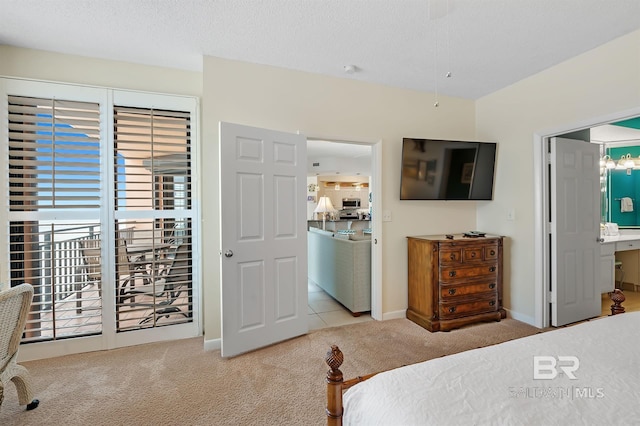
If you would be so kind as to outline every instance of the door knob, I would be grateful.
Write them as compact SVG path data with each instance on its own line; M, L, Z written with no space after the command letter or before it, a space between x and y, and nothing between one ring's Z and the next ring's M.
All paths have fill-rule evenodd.
M231 250L227 250L227 252L226 250L224 254L225 256L225 257L229 258L233 256L233 252Z

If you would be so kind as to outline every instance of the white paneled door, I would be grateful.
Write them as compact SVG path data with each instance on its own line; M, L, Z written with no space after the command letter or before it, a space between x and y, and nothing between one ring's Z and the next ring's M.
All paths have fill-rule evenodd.
M306 138L301 135L291 134L227 123L220 123L221 175L221 216L222 334L221 353L225 358L304 334L308 331L307 316L306 166Z
M551 138L551 206L551 258L552 278L551 289L552 311L552 326L559 326L598 316L601 312L601 299L599 282L600 272L600 249L599 244L600 230L599 193L600 189L599 176L599 145L582 141L558 138Z

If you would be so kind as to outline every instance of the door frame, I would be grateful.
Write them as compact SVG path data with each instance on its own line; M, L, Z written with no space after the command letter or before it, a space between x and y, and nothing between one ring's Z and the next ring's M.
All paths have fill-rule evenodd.
M551 299L550 284L551 265L550 258L550 236L551 231L547 217L550 207L549 199L550 195L550 178L547 172L549 165L549 156L547 152L548 142L550 138L573 132L587 129L634 117L640 116L640 107L634 108L574 122L573 124L561 125L556 127L535 132L533 136L534 172L534 325L539 328L544 328L550 326L550 312L548 308Z
M350 144L367 145L371 147L371 176L372 198L373 202L372 209L372 230L371 273L371 318L379 321L383 320L382 301L382 208L382 139L356 139L352 138L321 135L311 132L306 132L299 130L298 132L306 135L308 140L318 140Z

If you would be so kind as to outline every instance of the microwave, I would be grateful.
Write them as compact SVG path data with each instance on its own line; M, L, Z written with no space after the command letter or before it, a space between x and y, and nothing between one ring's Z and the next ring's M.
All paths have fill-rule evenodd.
M342 207L343 209L354 208L360 208L361 206L361 200L358 198L343 198L342 201Z

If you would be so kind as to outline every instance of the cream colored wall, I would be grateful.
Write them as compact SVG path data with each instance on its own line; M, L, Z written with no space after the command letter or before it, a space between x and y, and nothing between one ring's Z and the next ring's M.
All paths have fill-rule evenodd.
M15 77L106 87L201 97L202 93L202 76L201 72L186 71L115 61L103 60L36 50L24 49L0 44L0 76Z
M499 141L494 202L478 205L477 228L510 237L507 242L504 305L523 319L534 320L534 289L534 171L533 166L534 134L547 135L551 132L562 133L576 128L598 124L598 120L618 114L617 118L622 118L627 110L640 107L640 30L574 58L477 101L477 137L483 139ZM514 221L506 221L507 209L515 208L516 216Z
M87 58L0 45L0 75L203 97L202 136L203 193L201 201L202 213L205 338L209 340L220 337L219 204L218 121L226 121L292 132L300 131L310 137L333 136L348 140L382 140L382 201L379 209L392 211L392 221L383 223L383 313L402 312L406 307L406 236L477 229L508 236L505 263L505 306L523 318L534 318L534 201L533 134L573 125L640 106L640 32L635 32L477 101L440 97L440 108L434 108L432 95L371 84L210 57L204 57L204 73ZM492 140L499 142L494 202L439 202L399 201L400 145L403 136ZM506 221L506 211L515 208L516 221Z
M392 212L394 221L383 224L383 313L402 312L406 307L406 235L462 231L475 228L475 202L433 202L399 201L399 183L400 145L402 136L473 139L474 133L474 102L451 98L441 97L440 108L433 108L433 95L305 73L213 58L205 58L205 74L115 61L110 61L0 45L0 75L4 76L203 97L202 178L204 190L201 201L203 225L204 327L206 340L220 337L220 315L218 183L218 121L222 120L292 132L299 130L309 136L333 136L349 140L383 140L383 198L380 208Z
M205 340L220 337L220 281L219 258L220 242L218 177L218 121L224 121L290 132L299 131L309 137L334 136L344 140L382 140L382 200L379 208L392 211L392 221L383 223L382 258L383 313L405 312L407 301L406 235L463 231L476 228L476 202L453 202L399 201L401 140L403 136L474 139L474 102L465 100L441 97L439 109L433 107L433 95L342 79L205 56L203 75L203 154L208 172L203 176L203 227L205 294Z

